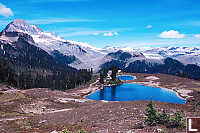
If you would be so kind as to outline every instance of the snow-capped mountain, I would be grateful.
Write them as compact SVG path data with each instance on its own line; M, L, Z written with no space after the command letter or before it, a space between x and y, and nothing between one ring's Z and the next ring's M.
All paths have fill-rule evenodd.
M149 59L156 59L158 60L163 59L169 57L173 58L185 64L195 64L200 65L200 48L194 47L161 47L159 48L154 48L143 51L144 56Z
M38 47L39 47L44 50L50 54L55 51L59 52L65 56L74 56L78 59L77 60L70 64L68 64L76 68L89 68L94 67L92 68L98 67L98 64L94 63L93 62L98 60L104 56L106 53L102 49L93 47L86 43L78 42L69 40L65 40L59 37L52 33L43 32L40 28L35 25L31 25L27 24L24 20L18 19L7 25L2 34L0 39L9 41L14 42L12 41L17 41L18 37L17 35L12 35L11 37L11 34L18 33L23 33L28 35L32 37L33 42L31 43Z
M28 25L24 20L20 19L17 19L8 24L4 30L7 32L21 32L33 35L37 34L42 33L42 29L41 29L35 25Z
M94 68L94 70L98 70L101 65L112 60L118 60L118 53L120 57L128 56L128 52L132 57L125 61L126 65L137 60L145 60L149 62L154 62L158 63L162 62L165 58L170 57L175 59L185 64L195 64L200 65L200 48L180 47L171 47L149 48L144 48L134 49L130 47L119 47L107 46L103 48L97 48L92 46L87 43L79 42L70 40L66 40L57 36L53 33L45 32L36 25L31 25L27 24L24 20L17 19L7 25L5 29L1 32L0 37L0 41L3 43L8 43L11 45L16 44L12 42L17 42L20 37L22 37L29 43L35 46L40 48L45 51L50 55L66 64L78 69L87 68ZM114 59L113 56L117 53L117 55ZM124 51L120 53L118 51ZM0 48L3 49L3 46Z
M105 52L105 53L116 52L120 50L124 51L125 52L134 52L138 51L133 49L133 48L126 46L120 47L106 46L101 50Z

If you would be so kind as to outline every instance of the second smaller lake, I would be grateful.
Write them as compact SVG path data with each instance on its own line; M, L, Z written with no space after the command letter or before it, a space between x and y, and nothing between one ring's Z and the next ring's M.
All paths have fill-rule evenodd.
M126 81L130 80L134 80L136 78L133 76L125 75L121 75L116 77L118 78L118 79Z

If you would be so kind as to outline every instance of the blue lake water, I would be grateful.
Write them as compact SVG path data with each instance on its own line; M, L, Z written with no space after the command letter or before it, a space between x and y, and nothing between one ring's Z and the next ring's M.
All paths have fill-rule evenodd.
M186 100L179 97L175 92L168 89L158 88L146 86L142 85L125 83L125 84L120 85L111 87L104 87L104 89L100 90L98 90L86 97L89 99L93 100L97 100L116 101L127 101L144 100L150 100L163 102L172 103L178 103L183 104L187 101Z
M118 78L118 79L127 81L130 80L134 80L136 78L133 76L125 75L121 75L116 77Z

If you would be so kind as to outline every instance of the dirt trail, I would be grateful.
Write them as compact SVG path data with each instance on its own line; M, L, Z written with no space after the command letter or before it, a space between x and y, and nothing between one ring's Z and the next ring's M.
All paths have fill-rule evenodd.
M73 110L71 109L60 109L62 110L57 110L45 113L47 114L60 112L63 112Z

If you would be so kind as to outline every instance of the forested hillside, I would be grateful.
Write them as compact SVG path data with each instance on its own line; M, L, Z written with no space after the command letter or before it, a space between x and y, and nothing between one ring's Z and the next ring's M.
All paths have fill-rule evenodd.
M47 70L40 68L34 68L30 69L27 67L20 68L21 70L19 71L19 67L15 67L15 65L10 63L9 61L4 59L0 59L0 82L7 82L7 83L16 87L20 89L39 88L49 88L63 90L69 89L85 83L89 81L91 78L92 74L92 70L87 70L83 69L78 71L78 70L69 71L68 69L60 71L62 70L54 71Z
M56 57L50 55L50 54L36 46L31 44L32 38L26 34L18 33L14 34L18 36L18 40L13 42L0 41L0 47L1 45L0 54L1 65L0 63L1 82L7 82L19 88L23 89L34 88L38 88L42 87L49 88L65 90L66 89L73 88L81 84L85 83L91 79L92 73L91 69L87 70L86 69L78 70L67 65L66 64L67 61L73 60L73 57L66 57L60 58L60 60Z
M170 58L166 58L164 61L164 63L155 63L149 62L146 60L137 60L133 62L132 62L128 64L130 65L126 66L127 61L117 60L113 60L109 62L107 62L100 67L103 69L109 69L114 66L117 67L123 71L129 73L159 73L175 75L188 78L199 80L200 78L200 67L194 64L191 64L185 65L178 61L174 59Z

